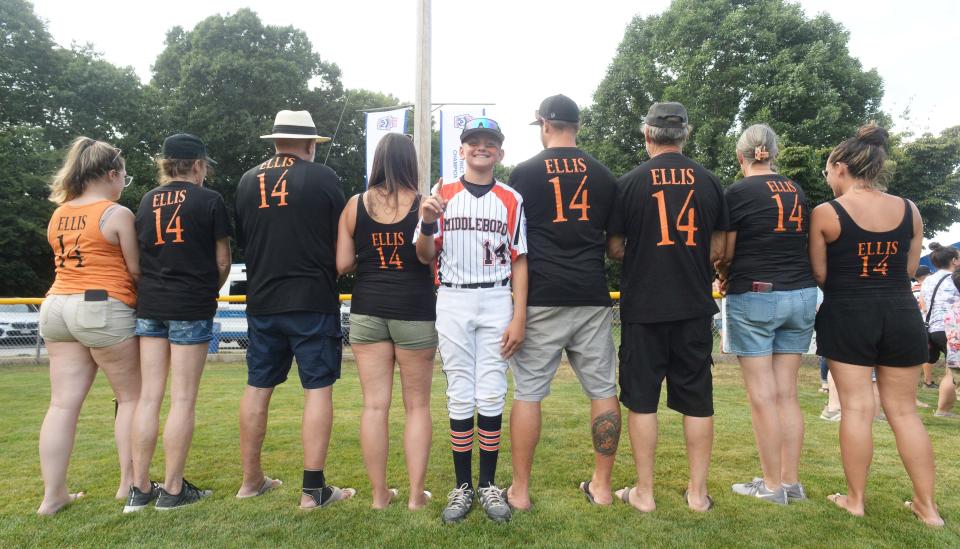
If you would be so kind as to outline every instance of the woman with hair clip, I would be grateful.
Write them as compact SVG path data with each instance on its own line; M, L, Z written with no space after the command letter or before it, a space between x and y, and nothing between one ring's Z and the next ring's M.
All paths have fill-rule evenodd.
M945 356L947 344L944 323L944 314L960 296L956 288L951 282L950 277L960 266L960 250L934 242L929 245L931 262L937 271L923 279L920 290L920 304L927 327L929 342L929 356L927 363L931 367L939 361L941 353ZM956 398L954 384L950 375L945 375L940 384L938 404L935 417L955 417L952 411Z
M196 399L212 333L218 293L229 272L231 231L226 208L220 194L203 186L211 161L203 142L195 136L181 133L170 136L163 141L162 158L157 159L159 185L143 195L136 217L142 275L137 313L137 334L140 338L142 389L134 421L134 477L123 513L136 512L154 502L157 510L169 510L194 503L211 494L210 490L201 490L182 477L194 430ZM164 432L165 477L162 485L149 480L149 468L156 447L160 410L170 376L171 401Z
M86 137L77 137L71 144L63 164L52 180L50 200L58 205L47 227L47 239L53 249L56 277L40 309L40 331L46 343L50 365L51 401L40 431L39 445L41 470L44 482L44 498L37 512L42 515L54 514L65 505L83 496L84 492L68 493L66 476L81 407L99 369L103 370L116 398L115 438L120 464L120 483L115 497L122 500L133 477L131 452L131 424L140 391L138 343L135 333L136 282L140 274L133 212L116 203L123 189L131 183L120 148Z
M408 508L413 511L426 505L431 495L424 487L432 434L429 400L438 338L434 324L436 299L429 267L417 259L413 235L419 216L418 173L414 146L409 138L400 134L388 134L380 142L375 152L367 191L350 198L340 218L337 246L337 267L340 274L356 271L357 277L351 304L350 342L356 358L363 395L360 436L364 461L372 486L372 507L378 509L387 507L398 492L388 486L386 475L388 444L388 416L392 395L394 364L399 366L405 413L404 447L410 486Z
M916 394L920 365L928 359L927 337L922 318L911 291L910 279L918 267L923 229L919 211L911 201L884 193L878 181L886 159L887 131L872 123L861 127L856 135L832 149L823 174L837 198L814 209L810 229L810 259L815 278L824 290L824 301L817 314L816 325L818 353L826 358L838 391L843 412L840 422L840 447L848 491L827 496L829 500L855 516L864 515L867 477L873 454L872 424L875 406L870 371L876 367L877 386L884 411L895 436L897 448L913 486L913 499L904 503L925 525L943 526L934 498L935 468L931 442L916 410Z
M805 491L797 476L804 433L804 424L797 394L797 379L802 353L809 351L817 305L817 287L811 273L807 247L809 216L805 194L800 185L775 171L774 164L778 151L777 136L770 127L758 123L746 129L737 141L736 154L744 178L725 191L731 230L727 233L725 251L718 264L727 292L728 340L731 352L737 354L748 397L762 475L748 482L733 484L734 493L784 505L790 500L806 500Z

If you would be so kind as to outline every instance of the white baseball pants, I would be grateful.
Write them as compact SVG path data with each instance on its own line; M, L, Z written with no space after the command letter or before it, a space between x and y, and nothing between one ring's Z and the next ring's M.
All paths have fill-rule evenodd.
M507 387L507 376L508 362L501 357L501 341L504 333L513 316L512 289L508 286L489 288L467 289L442 286L438 290L436 326L439 338L439 349L447 382L448 411L450 419L465 419L473 417L475 410L486 416L496 416L503 412Z

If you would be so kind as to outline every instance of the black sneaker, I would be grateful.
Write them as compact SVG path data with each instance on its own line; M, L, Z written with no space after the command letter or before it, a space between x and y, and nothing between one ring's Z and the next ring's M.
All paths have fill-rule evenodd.
M201 490L183 478L181 492L175 495L169 494L163 487L159 488L160 495L157 499L156 506L156 510L168 510L177 508L192 504L213 494L211 490Z
M135 486L131 486L129 494L123 509L123 513L130 513L140 511L159 497L160 493L160 485L156 482L150 480L150 488L148 492L142 492Z

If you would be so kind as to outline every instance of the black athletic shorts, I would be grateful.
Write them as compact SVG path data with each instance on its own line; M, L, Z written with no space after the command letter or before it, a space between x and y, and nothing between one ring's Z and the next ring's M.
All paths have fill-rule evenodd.
M621 390L620 401L634 413L653 413L657 411L663 380L667 380L667 407L685 415L697 417L710 417L714 414L711 371L713 342L712 316L689 319L660 323L623 323L621 335L619 381Z
M827 297L818 311L815 324L818 354L828 359L854 365L907 367L922 364L929 358L928 337L920 310L911 294L900 297Z
M930 332L928 335L928 342L929 356L927 362L931 364L938 363L941 353L942 353L946 359L946 348L947 344L945 331L940 331L936 332Z

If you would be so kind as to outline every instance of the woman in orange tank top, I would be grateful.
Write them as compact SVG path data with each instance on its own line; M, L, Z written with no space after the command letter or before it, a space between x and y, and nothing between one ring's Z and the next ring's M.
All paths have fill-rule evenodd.
M132 179L126 172L120 149L102 141L80 136L72 142L63 165L52 180L50 200L58 204L48 226L48 240L54 252L56 278L41 308L40 327L50 358L51 402L41 428L39 445L41 468L44 484L44 498L37 512L46 515L55 513L65 505L82 496L83 492L70 493L67 488L66 475L81 407L99 369L103 370L112 388L118 404L115 423L115 437L120 463L120 484L115 496L121 499L126 495L132 478L131 423L140 392L139 352L137 339L134 335L136 298L135 283L139 276L138 252L133 212L115 202Z

